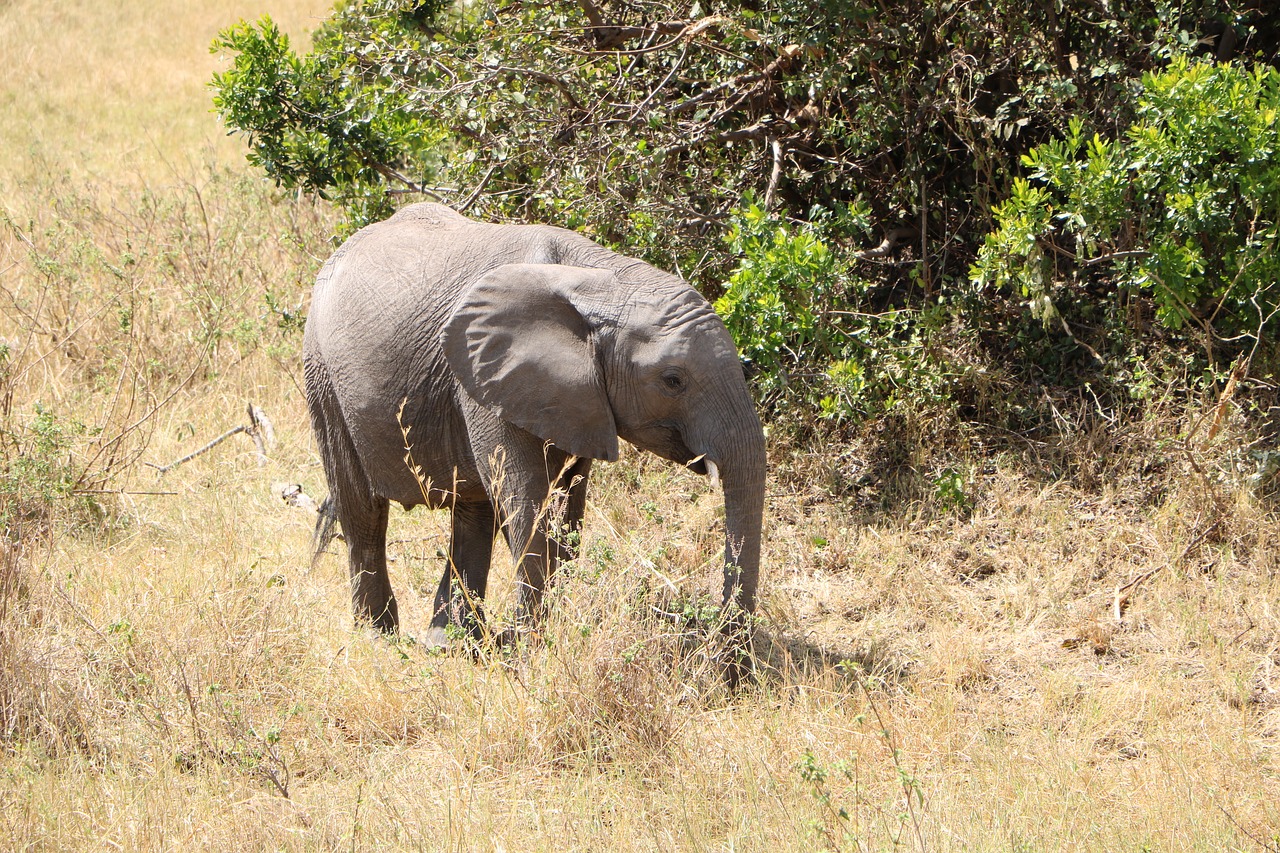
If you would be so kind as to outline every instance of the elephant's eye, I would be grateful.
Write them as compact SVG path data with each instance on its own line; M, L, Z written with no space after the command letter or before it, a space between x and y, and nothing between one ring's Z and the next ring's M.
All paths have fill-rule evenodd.
M677 394L685 391L685 382L682 376L678 372L670 371L661 375L661 381L664 387L669 393Z

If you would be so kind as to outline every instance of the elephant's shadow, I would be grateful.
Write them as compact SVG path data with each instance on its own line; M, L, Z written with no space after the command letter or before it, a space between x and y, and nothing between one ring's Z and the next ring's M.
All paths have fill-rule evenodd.
M852 690L863 684L890 687L904 683L912 668L910 660L882 643L871 642L826 643L778 624L758 624L753 631L750 650L752 681L759 686L771 689L784 689L797 684L830 679ZM713 620L698 620L675 615L659 605L651 608L657 622L677 626L682 648L687 660L702 659L715 663L719 671L730 665L736 651L722 636L721 625Z
M781 687L822 677L834 676L852 688L869 681L885 686L898 685L910 674L911 664L895 651L873 641L860 644L826 644L779 626L763 626L756 631L753 646L757 676L763 683Z

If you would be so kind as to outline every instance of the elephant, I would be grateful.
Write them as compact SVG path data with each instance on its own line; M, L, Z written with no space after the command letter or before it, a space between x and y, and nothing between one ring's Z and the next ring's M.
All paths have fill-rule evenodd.
M722 483L726 508L723 605L740 628L756 605L766 469L765 438L732 337L710 304L683 279L609 250L572 231L548 226L480 223L439 204L421 202L360 230L339 247L317 276L305 328L303 354L306 399L330 493L319 523L336 516L348 549L352 605L356 619L393 635L400 626L385 553L389 503L451 509L451 541L430 624L432 637L485 637L483 605L495 536L502 532L516 567L516 626L534 626L543 617L545 591L558 563L573 557L573 535L583 524L588 476L594 460L616 461L621 439Z

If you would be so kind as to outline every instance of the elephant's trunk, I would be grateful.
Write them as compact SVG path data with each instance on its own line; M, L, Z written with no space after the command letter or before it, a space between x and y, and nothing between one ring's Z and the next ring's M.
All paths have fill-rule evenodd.
M763 438L757 425L755 434L721 457L719 475L723 479L725 503L725 559L723 603L727 610L739 609L747 613L754 611L760 562L766 464Z
M729 642L725 674L730 689L735 691L753 670L752 633L748 616L755 608L760 563L766 463L763 436L756 421L755 431L721 459L719 475L723 478L725 505L725 559L723 596L724 618L720 629ZM716 471L716 466L708 466L710 472Z

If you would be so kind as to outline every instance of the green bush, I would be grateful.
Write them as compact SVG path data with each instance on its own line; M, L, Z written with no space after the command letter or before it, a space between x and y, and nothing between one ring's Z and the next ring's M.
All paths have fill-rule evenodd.
M769 217L759 206L752 205L734 219L726 240L729 255L740 260L730 275L725 293L714 305L733 333L743 357L759 371L770 388L787 383L788 374L809 365L819 365L841 357L847 345L841 333L830 321L832 306L848 304L847 290L854 285L847 271L812 226L792 229Z
M1253 69L1176 59L1166 71L1145 75L1137 105L1138 118L1117 141L1085 133L1082 119L1072 119L1067 136L1035 148L1022 158L1033 179L1016 181L1010 198L997 209L997 229L987 237L972 274L979 283L992 287L1015 287L1040 317L1058 316L1063 301L1087 300L1100 291L1109 300L1149 294L1159 321L1175 331L1191 323L1220 338L1256 337L1271 328L1280 303L1280 160L1276 160L1280 136L1280 73L1262 66Z
M733 217L726 239L729 256L739 259L715 308L731 331L765 401L775 406L784 401L809 407L823 419L857 421L894 411L901 407L951 408L950 387L961 365L951 362L938 344L948 320L949 310L935 305L920 310L899 309L875 310L875 283L854 274L847 260L829 247L823 230L846 233L865 212L855 208L841 222L823 221L791 227L752 204Z
M443 128L413 109L413 92L369 60L372 55L405 71L415 66L424 42L411 17L401 15L393 8L407 4L375 3L342 8L315 33L313 52L301 58L292 50L288 37L266 16L255 25L242 22L220 33L212 49L234 53L232 68L214 76L214 105L223 121L248 135L250 161L281 185L334 196L348 213L352 227L385 217L394 211L394 189L419 188L432 178L436 161L433 152L447 135ZM412 178L399 170L411 169Z
M770 414L848 426L892 414L900 448L931 432L980 430L1014 443L1083 431L1093 412L1113 425L1141 415L1135 405L1180 382L1183 397L1207 389L1217 376L1215 351L1257 334L1275 303L1274 80L1280 21L1259 7L1232 12L1209 0L1051 3L820 0L607 3L570 0L515 4L343 1L302 57L266 22L225 31L214 48L233 54L234 67L214 81L219 112L230 128L247 135L252 157L275 180L335 197L355 226L406 200L435 197L479 219L559 224L680 274L715 302L748 361L762 404ZM1189 61L1204 56L1259 64L1256 72Z
M1222 38L1222 52L1256 56L1273 49L1270 18L1260 13L1227 14L1209 0L1140 0L1115 9L1083 0L1029 6L1005 0L912 0L887 6L848 0L628 4L558 0L534 4L420 2L416 0L344 0L316 34L311 52L299 57L269 20L230 28L213 45L233 56L233 68L215 78L215 103L226 125L247 135L253 161L281 183L336 195L357 221L383 215L397 194L423 190L486 217L547 221L583 228L607 242L640 248L704 285L725 272L702 251L707 230L721 230L751 194L771 211L802 221L861 204L878 230L926 226L930 278L963 277L972 256L969 240L989 231L991 211L1028 148L1064 130L1069 116L1085 113L1100 128L1132 118L1129 79Z
M26 424L16 428L11 425L0 437L0 537L19 542L27 531L43 527L56 509L75 517L95 514L98 510L91 496L77 493L82 473L73 462L73 444L85 434L86 428L82 423L61 418L48 409L37 404Z

